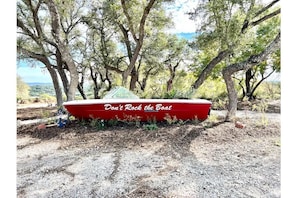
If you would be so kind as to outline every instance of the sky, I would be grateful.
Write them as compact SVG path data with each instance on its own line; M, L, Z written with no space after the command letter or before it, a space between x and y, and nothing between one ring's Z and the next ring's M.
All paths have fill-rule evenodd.
M17 62L17 75L19 75L25 83L52 83L51 78L48 71L45 69L43 64L40 64L36 66L33 66L23 61L19 61L21 62Z
M196 29L196 26L194 21L189 19L189 17L186 13L190 11L197 6L197 5L196 1L190 0L176 0L174 4L169 4L171 5L167 6L167 12L172 15L172 18L175 24L175 26L168 32L175 33L187 33L187 34L191 33L195 33Z

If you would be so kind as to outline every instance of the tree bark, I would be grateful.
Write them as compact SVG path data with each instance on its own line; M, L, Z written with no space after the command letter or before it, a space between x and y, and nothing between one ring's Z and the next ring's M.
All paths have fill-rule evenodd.
M173 81L175 78L176 74L176 70L179 65L180 61L179 60L175 66L173 66L170 64L169 63L168 67L170 74L170 76L168 80L167 81L167 92L170 92L172 90L173 86Z
M251 80L253 77L252 73L252 69L250 68L246 71L245 76L246 77L245 80L246 89L245 96L243 96L244 97L246 96L247 97L250 99L251 99L251 93L252 95L251 86Z
M82 83L79 83L77 88L83 99L86 100L87 98L87 97L84 92L83 88Z
M132 91L134 91L136 87L136 84L138 80L138 76L139 76L138 72L135 67L134 67L131 73L130 87L128 88Z
M267 56L275 51L280 48L280 32L275 38L266 48L266 49L259 54L250 56L248 59L242 62L234 64L228 66L222 71L225 82L227 87L228 93L229 104L228 105L228 111L225 120L227 121L231 121L235 118L236 114L237 106L237 93L232 79L232 75L236 72L249 69L263 61L267 58Z
M232 121L232 120L235 116L237 108L237 93L235 88L234 83L232 79L232 75L230 73L229 74L227 69L227 71L223 70L223 77L225 81L227 89L229 102L228 105L228 111L226 116L225 121Z
M157 73L157 71L153 72L151 71L155 68L152 67L150 68L146 71L144 72L144 76L141 82L138 80L138 83L142 91L145 91L146 85L147 85L147 81L150 75L156 75Z
M69 81L68 82L67 76L63 67L64 67L64 63L65 64L62 59L62 56L58 48L59 47L56 47L56 51L55 55L57 64L57 72L58 72L61 79L64 91L64 92L67 96L68 91L68 87Z
M138 31L139 33L138 38L137 38L130 15L129 15L125 2L125 0L121 0L122 8L123 6L123 11L128 21L129 29L135 42L136 42L136 46L135 47L127 69L122 73L122 82L123 86L126 86L128 78L128 76L130 76L132 72L135 68L135 64L139 55L140 51L142 47L145 34L145 33L144 29L146 20L151 9L156 1L157 0L149 0L149 1L143 12L140 22ZM132 91L134 90L137 80L135 82L135 76L134 76L130 79L133 80L133 81L130 87Z
M78 83L78 78L79 80L78 74L75 63L74 62L71 56L69 51L68 46L63 43L62 38L60 34L61 30L60 21L60 17L56 6L53 0L49 0L45 1L48 7L51 16L51 27L52 35L56 42L60 52L62 56L62 60L65 61L66 64L68 68L70 79L68 87L67 96L67 101L70 101L75 99L75 94L77 89Z

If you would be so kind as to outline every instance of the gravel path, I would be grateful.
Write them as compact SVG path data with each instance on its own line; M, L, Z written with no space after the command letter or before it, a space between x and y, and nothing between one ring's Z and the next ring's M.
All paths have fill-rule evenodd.
M17 140L17 197L138 197L258 197L281 197L280 188L280 114L270 114L265 117L270 121L264 125L260 120L264 118L260 114L254 115L242 111L241 120L246 126L242 129L236 128L233 123L218 123L210 126L207 122L196 124L174 125L165 127L161 126L156 131L149 131L142 128L118 128L95 132L85 127L68 128L61 130L57 128L47 129L39 133L55 133L55 136L45 137L38 135L32 129L32 133L19 133ZM216 111L211 112L219 116Z

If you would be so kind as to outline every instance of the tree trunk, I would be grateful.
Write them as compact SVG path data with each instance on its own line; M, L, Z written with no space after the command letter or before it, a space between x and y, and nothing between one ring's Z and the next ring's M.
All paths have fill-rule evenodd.
M98 75L94 70L91 65L90 67L90 72L91 78L93 81L94 86L93 90L94 96L95 99L99 99L99 93L100 87L99 89L97 79Z
M94 99L100 99L99 94L99 89L97 85L95 85L93 89L94 93L93 91L94 95Z
M245 77L245 81L246 89L245 96L249 98L249 100L250 100L252 96L251 93L252 95L251 84L250 85L251 81L252 77L253 79L252 70L250 67L246 72L245 75L246 79Z
M62 48L61 53L68 67L70 75L70 80L68 88L67 97L67 101L71 101L75 99L75 96L78 84L79 77L78 74L75 64L69 52L67 47L63 46L59 47Z
M55 70L50 66L46 66L50 74L53 84L55 91L56 96L57 106L60 107L63 105L63 101L62 92L60 85L59 86L58 76Z
M61 30L60 23L60 18L57 7L56 6L53 0L47 0L46 3L48 7L51 17L51 28L52 35L56 42L58 47L59 52L61 53L63 62L65 62L68 68L70 79L67 94L67 101L70 101L75 99L75 95L78 84L78 78L79 80L78 74L75 63L74 62L70 54L70 52L67 45L63 43L62 38L60 34Z
M236 113L237 107L237 93L235 88L234 83L232 79L232 74L229 73L228 70L223 70L223 77L225 81L227 89L228 95L228 101L229 99L228 107L228 111L226 116L225 121L232 121L234 118Z
M267 56L275 51L280 48L280 33L279 33L272 42L268 45L266 49L264 50L259 54L250 56L248 59L242 62L233 64L228 66L222 71L225 82L227 87L229 103L228 106L228 111L225 119L226 121L230 121L234 119L236 115L237 105L237 95L233 80L232 79L232 75L236 72L249 69L263 61L267 58Z
M155 75L157 74L157 70L156 72L152 72L152 70L155 68L151 67L149 70L145 71L144 76L141 83L138 78L138 83L142 91L144 91L146 87L147 83L147 81L150 75Z
M78 90L84 100L88 99L87 98L87 97L84 92L82 85L79 83L77 87Z
M48 71L51 77L55 91L57 106L59 107L63 105L63 101L62 92L60 85L59 86L58 76L55 70L50 63L50 61L45 57L44 56L44 61L40 61L43 62L45 64Z
M56 48L56 53L55 53L57 65L57 70L61 79L65 95L67 95L69 85L68 87L68 83L69 84L65 71L63 67L64 63L62 59L62 56L58 48Z
M129 60L130 62L127 69L122 73L122 84L125 88L126 87L128 79L128 75L129 77L131 74L130 88L135 88L135 87L137 80L136 76L132 73L134 69L135 71L135 65L137 60L139 56L140 51L142 47L145 34L145 29L144 31L146 21L149 14L152 8L156 1L157 0L149 0L147 5L144 9L143 12L138 28L138 38L137 36L134 27L132 19L128 11L125 0L121 0L121 4L123 9L124 14L128 22L129 29L136 44L136 46L132 48L134 49L132 55L132 51L128 52ZM132 49L130 41L128 39L128 30L127 30L122 26L124 25L120 25L121 30L124 35L126 47L128 49Z
M174 66L172 67L171 63L170 65L169 63L168 67L170 74L170 76L168 80L167 81L167 91L168 93L172 90L173 86L173 80L175 79L176 73L175 75L176 71L176 70L180 62L179 62Z
M136 84L138 80L138 73L135 68L136 67L134 67L131 73L130 88L131 91L134 91L136 87Z

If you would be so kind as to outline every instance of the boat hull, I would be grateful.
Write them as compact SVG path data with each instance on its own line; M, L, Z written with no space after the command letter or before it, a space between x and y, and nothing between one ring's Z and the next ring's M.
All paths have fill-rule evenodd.
M187 120L198 120L202 121L208 118L210 111L212 102L202 99L195 99L191 100L183 99L107 99L95 99L93 100L89 100L71 101L63 103L64 106L71 115L79 119L87 119L118 120L135 121L133 120L146 121L162 121L170 119Z

